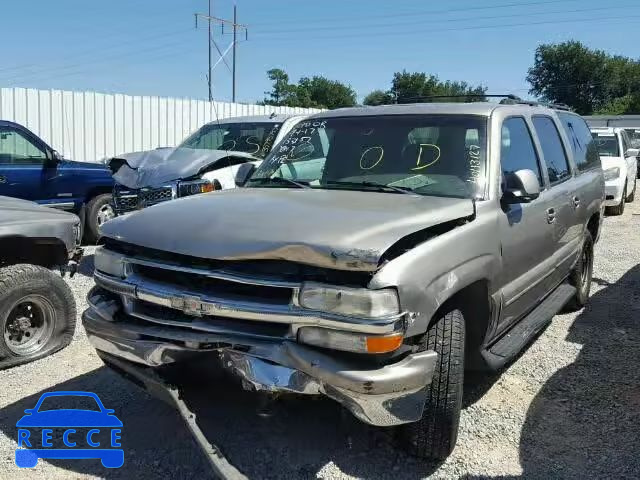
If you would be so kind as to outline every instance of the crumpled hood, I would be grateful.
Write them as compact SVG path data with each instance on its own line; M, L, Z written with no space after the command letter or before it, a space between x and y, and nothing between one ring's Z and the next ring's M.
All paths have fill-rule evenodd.
M225 260L278 259L336 269L374 271L385 251L400 239L415 232L453 220L470 217L475 213L472 200L383 193L328 190L261 188L242 188L204 194L164 203L113 220L101 226L103 235L135 245L202 258Z
M256 161L261 160L249 154L235 151L182 148L162 148L154 150L130 153L116 156L107 162L112 172L114 180L128 188L136 189L144 187L157 187L164 183L176 180L188 178L199 174L202 170L224 158L231 157L241 157Z

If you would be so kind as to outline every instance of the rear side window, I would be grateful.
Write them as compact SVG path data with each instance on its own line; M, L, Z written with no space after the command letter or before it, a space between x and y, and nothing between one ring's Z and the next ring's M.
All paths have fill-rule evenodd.
M600 162L598 148L594 139L585 121L576 115L565 113L558 113L562 125L569 140L576 164L579 171L585 171L590 169L600 167Z
M570 169L567 157L558 131L553 121L550 117L542 116L533 116L533 122L535 130L541 145L548 173L550 183L553 184L562 181L570 176Z
M543 185L539 161L533 143L531 135L524 118L520 117L513 117L505 120L502 127L501 136L501 166L503 175L513 173L519 170L528 169L533 171L536 175L541 186Z

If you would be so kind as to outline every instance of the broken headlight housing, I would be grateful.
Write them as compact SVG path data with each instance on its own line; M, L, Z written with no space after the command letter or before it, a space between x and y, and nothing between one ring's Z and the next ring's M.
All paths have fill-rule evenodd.
M363 288L338 287L309 283L305 283L300 291L298 301L300 306L307 309L347 316L371 318L389 317L400 313L399 299L395 289L386 289L374 290Z
M213 183L212 183L207 180L203 179L199 179L199 180L179 182L178 187L178 197L183 197L198 194L211 192L215 190Z
M619 177L620 175L620 168L618 167L615 167L607 169L604 172L604 180L606 181L613 180Z

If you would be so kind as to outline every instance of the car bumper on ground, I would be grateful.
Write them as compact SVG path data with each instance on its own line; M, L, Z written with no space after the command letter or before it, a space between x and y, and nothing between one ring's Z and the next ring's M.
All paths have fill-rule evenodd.
M624 183L621 179L617 179L612 181L607 181L605 185L605 200L604 205L607 207L615 206L619 205L622 200L622 197L624 189Z
M125 376L134 376L146 384L144 371L152 372L163 366L210 356L220 361L219 366L241 379L245 389L274 393L292 393L310 395L324 395L337 401L366 423L378 426L390 426L413 422L421 418L438 354L432 351L413 353L394 363L382 366L372 366L370 362L354 359L336 358L329 353L310 348L289 340L276 342L255 338L241 337L232 333L214 334L167 328L160 325L144 325L123 321L114 321L113 311L106 307L91 305L83 314L82 318L89 340L106 363ZM153 373L147 379L152 383Z

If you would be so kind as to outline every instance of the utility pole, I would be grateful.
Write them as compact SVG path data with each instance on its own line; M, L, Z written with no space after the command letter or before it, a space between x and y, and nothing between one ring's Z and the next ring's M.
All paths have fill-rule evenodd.
M208 22L208 83L208 94L209 102L213 102L212 85L212 61L211 22ZM212 0L208 0L208 16L211 17L212 9Z
M232 102L236 102L236 57L237 35L237 6L234 2L233 13L233 62L232 60L233 65L232 80Z
M236 81L237 35L239 29L243 29L245 33L245 40L248 40L248 26L246 25L237 23L237 7L234 3L233 21L217 17L211 15L211 0L209 0L209 15L195 13L195 27L198 28L198 18L205 19L208 23L209 39L208 37L209 57L209 74L208 78L209 92L209 100L213 100L211 83L212 69L221 61L227 62L224 58L230 48L227 48L223 53L215 43L211 34L212 28L212 24L220 24L224 30L224 24L231 25L233 29L233 43L229 46L233 49L232 84L232 101L236 101ZM215 45L221 58L212 66L211 62L212 58L212 53L211 49L212 43Z

